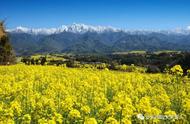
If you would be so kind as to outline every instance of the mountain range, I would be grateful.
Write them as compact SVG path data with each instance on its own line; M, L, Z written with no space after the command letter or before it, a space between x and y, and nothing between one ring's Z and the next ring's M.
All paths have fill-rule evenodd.
M74 23L74 24L66 26L62 26L57 28L40 28L38 29L22 27L21 26L14 29L8 29L7 31L9 34L11 42L12 43L17 55L28 55L38 53L81 53L103 53L124 52L134 50L144 50L148 51L167 50L173 50L190 51L190 26L184 29L166 30L130 30L114 28L110 26L106 27L107 26L95 26L82 24L78 24Z

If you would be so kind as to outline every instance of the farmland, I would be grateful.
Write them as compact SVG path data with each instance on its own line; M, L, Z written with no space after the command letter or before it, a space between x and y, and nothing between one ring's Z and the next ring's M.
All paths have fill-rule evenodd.
M10 123L37 124L35 123L44 124L46 123L51 124L73 123L82 124L101 124L105 123L106 124L110 123L115 124L123 123L124 124L149 122L150 123L158 123L169 122L184 123L190 121L190 97L189 93L190 89L190 81L188 76L182 76L183 70L178 66L173 67L170 74L152 74L133 72L129 72L111 71L107 69L100 70L89 68L70 68L59 66L45 66L16 64L18 65L6 66L0 66L0 123Z

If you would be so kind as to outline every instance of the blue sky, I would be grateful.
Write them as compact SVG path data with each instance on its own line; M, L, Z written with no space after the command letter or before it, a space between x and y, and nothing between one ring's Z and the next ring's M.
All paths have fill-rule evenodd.
M113 26L114 27L130 29L173 29L182 27L186 27L190 25L190 0L0 0L0 19L7 18L6 25L9 28L13 28L19 26L24 26L36 28L43 27L58 27L62 25L66 25L74 23L81 23L95 25Z

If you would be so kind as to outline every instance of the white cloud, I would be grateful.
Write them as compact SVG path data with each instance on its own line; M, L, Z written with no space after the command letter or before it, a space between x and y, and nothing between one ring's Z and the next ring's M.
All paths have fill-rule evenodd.
M188 26L187 29L190 30L190 26Z

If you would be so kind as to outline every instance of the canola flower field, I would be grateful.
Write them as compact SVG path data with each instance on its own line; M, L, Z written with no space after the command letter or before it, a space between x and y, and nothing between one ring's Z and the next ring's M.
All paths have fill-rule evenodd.
M190 122L190 81L188 77L181 77L181 69L178 65L172 69L173 75L167 74L151 74L132 72L131 73L127 72L111 71L107 69L103 70L78 68L71 68L52 66L38 66L15 65L11 66L0 66L0 124L119 124L144 123L142 124L150 123L160 124L167 123L185 124Z

